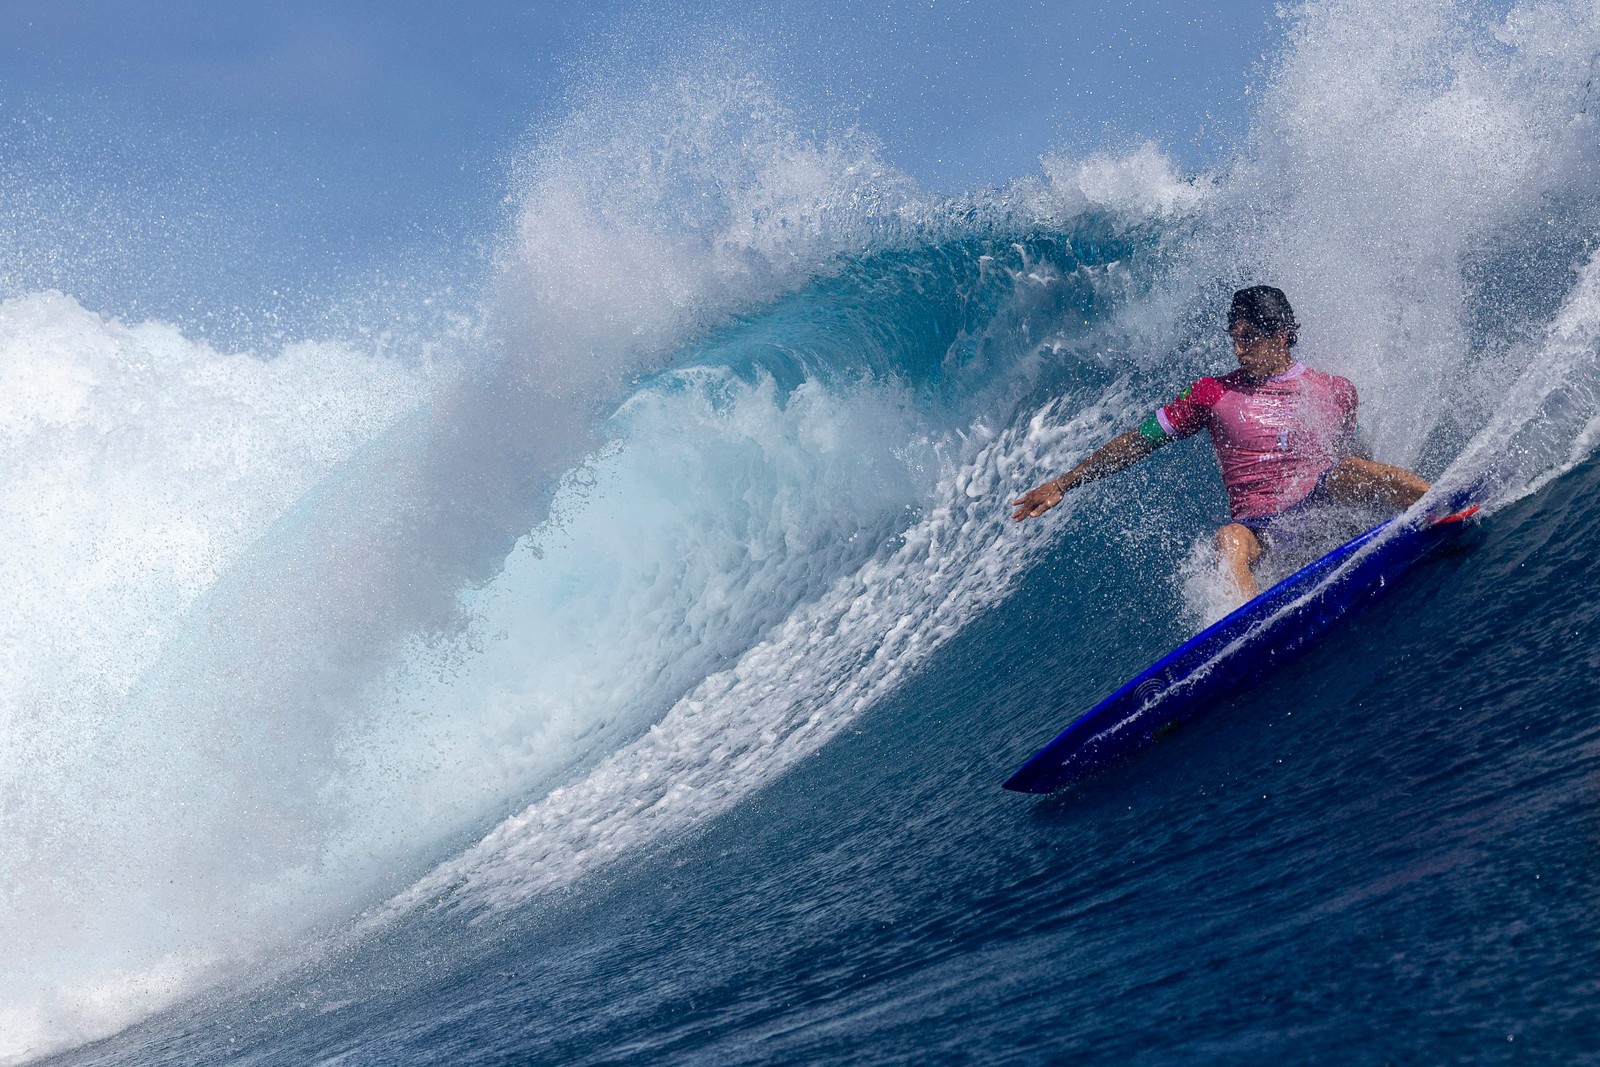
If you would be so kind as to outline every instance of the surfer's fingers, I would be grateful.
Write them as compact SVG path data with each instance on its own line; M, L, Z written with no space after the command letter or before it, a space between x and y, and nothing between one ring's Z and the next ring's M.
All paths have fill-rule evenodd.
M1051 501L1044 492L1045 487L1041 486L1010 502L1016 509L1011 516L1015 522L1041 515L1060 502L1060 497Z
M1046 492L1048 483L1029 490L1020 497L1012 502L1014 505L1028 505L1046 499Z

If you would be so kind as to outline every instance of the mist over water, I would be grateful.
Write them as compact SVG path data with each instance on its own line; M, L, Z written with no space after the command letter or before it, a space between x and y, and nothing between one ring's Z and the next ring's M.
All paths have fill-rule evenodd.
M1005 502L1139 418L1191 378L1226 367L1219 309L1236 286L1270 280L1295 301L1305 362L1352 378L1373 453L1506 507L1588 462L1600 435L1597 138L1590 98L1600 24L1583 4L1520 4L1501 20L1445 3L1386 4L1313 3L1296 14L1239 152L1210 175L1181 176L1154 145L1077 160L1056 154L1003 188L933 198L885 163L868 132L809 129L776 85L702 53L571 98L510 174L511 213L488 274L449 325L226 352L163 322L128 323L87 310L70 291L24 291L0 303L0 582L15 595L0 647L1 938L17 959L0 977L0 1062L19 1062L111 1034L208 989L247 990L240 977L450 921L516 923L749 812L759 798L834 741L891 727L872 713L932 677L961 692L974 668L941 658L975 627L1038 628L1021 587L1072 558L1077 615L1108 619L1107 649L1159 650L1216 609L1199 549L1221 512L1209 457L1196 448L1076 497L1042 523L1012 527ZM1085 707L1118 673L1097 665L1060 682ZM991 710L993 751L1038 698ZM190 1000L185 1028L204 1033L205 1002Z

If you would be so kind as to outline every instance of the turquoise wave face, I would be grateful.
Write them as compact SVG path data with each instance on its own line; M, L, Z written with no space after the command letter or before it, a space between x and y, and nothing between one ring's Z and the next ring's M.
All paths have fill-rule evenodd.
M674 365L724 367L744 377L765 373L787 390L811 380L835 387L868 379L900 382L931 409L971 407L1000 381L1019 378L1030 370L1027 357L1045 345L1054 353L1089 355L1115 341L1107 319L1137 289L1148 286L1161 228L1151 225L1133 226L1103 217L1081 219L1070 233L1041 232L977 234L852 257L833 263L827 275L686 349ZM1064 384L1084 371L1071 365L1053 376Z
M1107 315L1124 302L1156 233L1097 218L1080 233L962 237L826 258L793 290L730 317L665 362L631 349L633 333L577 328L586 345L613 345L605 373L571 372L555 391L535 373L553 358L532 347L416 365L325 343L267 359L217 353L159 325L129 329L48 293L10 303L11 358L18 367L53 337L7 447L34 484L95 472L50 535L32 511L15 510L20 588L34 591L13 679L35 739L9 752L9 789L32 786L19 922L48 908L65 881L104 887L89 939L22 938L67 998L76 974L122 959L130 989L182 989L225 966L205 949L216 937L291 937L392 894L396 870L424 882L458 860L486 873L471 891L509 900L579 879L611 850L639 848L737 804L827 741L998 597L1044 539L1010 537L1003 505L1021 470L1080 446L1116 419L1128 392L1109 360ZM498 889L501 856L467 848L486 832L528 824L526 805L543 800L541 819L583 832L534 845L545 858ZM1019 409L1046 395L1058 418L1036 430L1011 426ZM67 862L49 843L65 817L82 847ZM507 336L549 342L549 320L507 325ZM19 985L20 1013L40 1020L52 1010ZM723 790L706 781L726 759L744 767ZM84 583L70 598L45 594L61 572ZM626 818L642 802L659 811L660 823ZM635 381L612 376L632 364L653 368ZM317 908L305 907L305 878L319 885Z

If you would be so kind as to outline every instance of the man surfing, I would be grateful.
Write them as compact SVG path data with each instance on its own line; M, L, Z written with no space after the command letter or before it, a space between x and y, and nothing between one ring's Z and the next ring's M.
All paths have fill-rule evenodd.
M1240 369L1218 378L1202 377L1137 427L1108 441L1070 471L1035 488L1013 502L1015 522L1036 517L1055 507L1069 490L1132 466L1171 441L1209 429L1230 501L1231 519L1216 535L1217 548L1242 600L1254 598L1259 591L1252 568L1272 541L1274 528L1324 504L1383 505L1404 510L1423 496L1430 484L1407 470L1354 455L1357 394L1349 380L1305 367L1292 354L1299 328L1284 292L1271 286L1255 286L1234 293L1226 325Z

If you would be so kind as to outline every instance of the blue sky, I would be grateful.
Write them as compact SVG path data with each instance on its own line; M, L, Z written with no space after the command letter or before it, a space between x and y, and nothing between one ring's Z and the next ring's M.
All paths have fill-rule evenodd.
M1243 130L1247 87L1283 31L1270 2L1015 0L799 0L786 4L547 3L286 0L221 4L193 0L13 0L0 33L0 164L10 183L10 222L31 260L55 259L44 274L103 310L196 318L200 307L263 307L290 291L312 300L329 279L404 269L450 277L501 228L508 159L525 137L553 119L596 65L649 70L700 39L740 38L763 76L800 109L861 126L883 141L885 157L929 188L952 192L1031 172L1042 152L1117 149L1152 138L1188 169L1205 168Z

